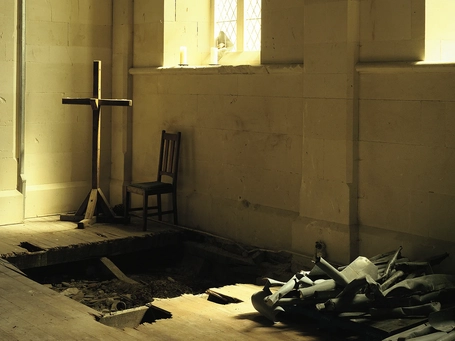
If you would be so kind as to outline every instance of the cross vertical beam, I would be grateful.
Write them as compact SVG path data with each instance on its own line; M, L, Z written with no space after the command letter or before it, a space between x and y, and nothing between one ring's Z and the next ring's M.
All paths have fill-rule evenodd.
M95 103L91 102L93 113L93 121L92 125L93 129L92 135L92 189L96 189L100 187L100 180L99 176L100 170L100 137L101 133L100 129L101 121L100 108L97 102ZM93 68L93 99L101 99L101 61L94 61ZM94 174L97 176L93 176Z
M123 217L116 216L109 204L100 187L100 149L101 141L100 137L101 109L102 105L113 106L132 106L132 100L124 99L102 99L101 94L101 61L95 60L93 64L93 97L89 98L62 98L62 104L90 105L92 110L92 119L93 117L92 127L92 188L74 215L61 215L59 220L70 221L78 221L78 228L84 228L91 225L96 222L108 222L113 223L125 221Z

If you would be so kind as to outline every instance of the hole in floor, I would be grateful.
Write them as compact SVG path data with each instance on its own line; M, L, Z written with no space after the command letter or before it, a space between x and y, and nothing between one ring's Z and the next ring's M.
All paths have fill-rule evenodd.
M100 312L98 321L110 326L122 328L126 326L133 327L145 322L151 323L157 320L171 317L171 313L153 306L154 299L176 297L185 294L205 294L208 300L220 304L239 303L238 299L220 294L208 289L239 283L256 283L262 269L248 260L251 265L246 265L246 259L221 253L214 256L205 253L210 247L199 244L188 252L188 245L173 248L169 247L108 257L123 274L134 283L120 279L110 271L100 259L91 259L38 268L23 270L30 278L58 292Z
M41 248L40 247L33 244L29 242L22 242L18 245L21 247L25 249L30 252L34 252L43 251L45 250Z
M235 303L239 303L243 302L242 300L238 299L237 298L222 294L210 289L206 290L206 292L208 296L207 300L216 303L224 305L229 304Z

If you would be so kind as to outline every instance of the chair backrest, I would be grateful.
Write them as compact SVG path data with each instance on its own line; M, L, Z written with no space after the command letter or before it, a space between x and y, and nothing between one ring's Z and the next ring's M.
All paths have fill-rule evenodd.
M175 133L167 133L164 129L162 132L161 138L160 155L159 160L157 180L161 181L163 175L171 177L173 182L174 186L176 185L178 172L181 132Z

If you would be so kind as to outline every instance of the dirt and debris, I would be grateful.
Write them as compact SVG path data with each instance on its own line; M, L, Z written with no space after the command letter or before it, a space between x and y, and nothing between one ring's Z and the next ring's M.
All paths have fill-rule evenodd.
M159 249L109 258L135 284L131 284L116 277L103 263L102 258L27 270L27 275L36 281L62 294L103 313L142 306L152 302L157 298L171 298L186 294L201 294L212 288L238 283L262 284L265 277L286 278L291 274L291 256L280 252L271 252L264 250L248 249L238 244L217 241L212 238L199 238L185 241L178 249Z
M35 280L52 289L62 294L103 313L132 308L145 305L152 302L156 298L168 298L175 297L185 294L203 294L207 288L224 284L219 281L195 276L186 269L178 266L152 269L147 269L142 273L129 273L129 277L138 283L132 284L113 277L104 271L99 271L99 267L93 264L78 264L72 266L73 270L77 267L86 267L85 273L65 273L59 269L46 269L46 274L32 274Z
M130 284L118 279L102 280L81 280L71 279L67 282L44 284L52 289L60 293L101 312L108 312L133 308L151 303L156 298L167 298L179 296L183 294L195 294L204 292L205 288L195 283L189 283L188 279L174 279L175 274L151 275L139 274L130 276L138 282L138 284Z

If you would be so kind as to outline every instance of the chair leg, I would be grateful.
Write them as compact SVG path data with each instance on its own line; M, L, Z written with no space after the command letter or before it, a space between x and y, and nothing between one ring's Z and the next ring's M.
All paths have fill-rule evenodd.
M157 202L158 216L158 220L161 221L162 219L162 207L161 194L158 194L157 197Z
M173 206L174 222L175 225L178 225L178 219L177 202L177 197L176 193L173 193L172 196Z
M147 229L147 225L148 207L148 196L145 192L143 195L143 230L146 231Z
M125 189L124 192L124 197L123 201L124 205L124 214L125 222L127 222L128 221L129 213L131 203L130 197L131 199L131 193L129 192Z

